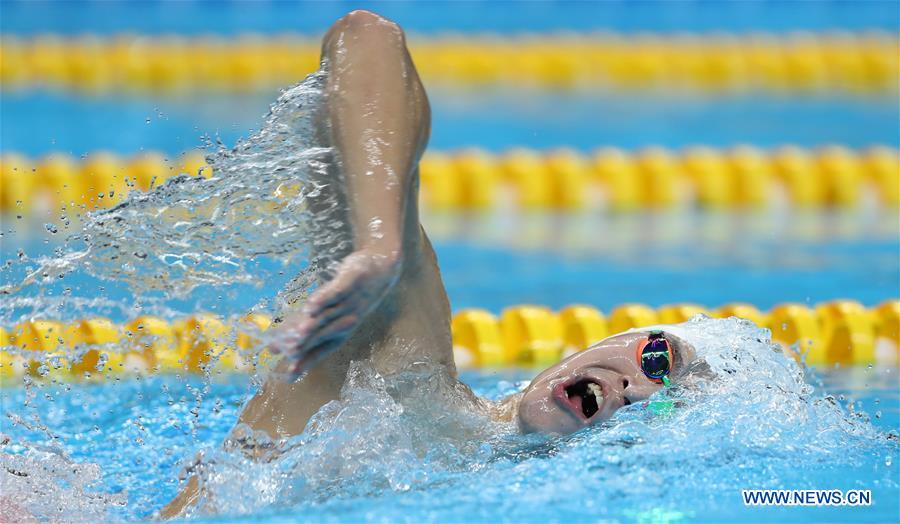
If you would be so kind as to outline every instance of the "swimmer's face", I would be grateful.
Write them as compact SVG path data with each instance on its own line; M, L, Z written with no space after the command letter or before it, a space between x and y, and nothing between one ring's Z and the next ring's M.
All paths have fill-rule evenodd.
M518 406L519 424L523 431L553 434L567 434L610 418L615 411L624 406L644 400L664 386L646 377L636 359L638 345L648 339L650 332L635 332L612 336L583 351L569 357L538 375L525 390ZM696 356L695 350L685 341L665 332L665 337L672 347L673 356L670 377L675 378Z

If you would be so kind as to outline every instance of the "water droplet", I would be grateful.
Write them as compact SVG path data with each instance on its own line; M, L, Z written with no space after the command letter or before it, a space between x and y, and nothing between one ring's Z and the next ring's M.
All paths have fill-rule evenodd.
M375 216L368 224L368 228L371 234L372 238L379 239L383 238L384 234L381 228L383 220Z
M102 352L104 353L100 353L97 364L96 364L95 368L98 372L103 370L107 363L109 359L108 353Z

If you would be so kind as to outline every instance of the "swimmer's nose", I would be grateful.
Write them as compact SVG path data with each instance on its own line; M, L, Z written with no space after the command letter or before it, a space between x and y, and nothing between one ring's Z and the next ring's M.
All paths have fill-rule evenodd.
M640 386L635 386L636 382L633 377L626 374L616 373L614 377L609 377L613 380L605 383L613 390L610 393L612 397L621 399L623 405L626 406L644 399L640 396L645 393ZM645 394L649 396L649 392Z
M640 402L650 397L659 387L643 384L635 379L634 377L622 376L622 394L624 405Z

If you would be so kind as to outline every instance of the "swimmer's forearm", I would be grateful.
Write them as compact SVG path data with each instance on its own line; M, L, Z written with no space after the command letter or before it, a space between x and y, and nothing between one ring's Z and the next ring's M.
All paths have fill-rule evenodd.
M387 256L400 256L404 234L405 215L416 163L427 138L428 105L424 92L406 49L403 33L395 24L365 12L353 12L335 25L325 38L323 52L328 62L327 100L333 140L341 158L354 235L354 249L370 251Z
M161 519L167 520L176 518L182 515L185 509L194 505L197 501L200 495L198 478L192 476L179 494L164 507L160 509L157 516Z
M406 262L415 259L421 237L416 204L416 166L428 134L428 106L423 89L407 52L403 35L397 25L369 12L354 11L334 24L324 38L323 53L327 69L326 101L332 141L338 155L348 204L348 217L353 234L353 251L336 264L330 279L314 291L298 313L284 323L279 340L269 345L270 352L284 355L284 376L290 382L342 347L400 280L405 268L414 267ZM342 355L339 367L349 364L348 355Z

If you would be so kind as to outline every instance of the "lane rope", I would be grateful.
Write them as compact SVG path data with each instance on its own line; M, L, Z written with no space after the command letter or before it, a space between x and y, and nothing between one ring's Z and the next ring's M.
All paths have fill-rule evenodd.
M887 208L900 208L900 149L881 145L855 151L842 146L829 146L811 150L789 145L767 150L744 146L722 149L698 146L676 151L651 146L634 152L610 147L583 154L570 149L539 151L518 148L495 154L478 149L427 153L421 161L422 200L426 208L434 210L486 210L509 204L524 210L578 210L600 208L622 211L690 206L714 209L760 209L782 200L795 208L854 207L877 202ZM215 175L200 151L191 151L169 158L155 151L124 157L104 152L91 153L82 160L63 153L51 153L35 160L13 152L0 155L0 211L24 216L36 209L57 210L61 205L83 211L114 206L130 191L154 188L179 173L209 177Z
M410 51L426 84L486 85L497 84L557 89L604 87L617 90L658 89L671 93L680 91L725 92L755 91L799 93L821 91L866 94L891 94L900 82L900 57L897 34L874 30L861 32L770 34L637 34L593 33L540 36L458 35L410 38ZM6 89L26 89L36 86L92 92L126 91L149 92L218 91L248 91L285 86L298 81L319 66L320 41L315 37L291 34L272 37L250 34L228 39L215 36L192 37L127 35L66 37L53 35L20 38L6 34L0 43L0 84Z
M541 305L519 305L504 309L499 316L482 309L463 309L452 316L452 328L455 359L460 368L545 367L608 336L628 329L662 323L680 323L700 313L719 318L738 316L770 330L774 341L795 358L802 353L808 366L830 366L895 365L900 363L900 299L889 299L870 309L853 300L834 300L810 307L799 303L781 303L764 312L747 303L732 303L713 309L688 303L666 305L655 309L643 304L622 304L605 313L588 305L571 305L556 311ZM124 374L251 372L270 365L273 359L260 345L260 337L273 323L267 315L255 314L228 320L208 313L171 321L145 315L120 325L100 317L67 322L34 319L0 330L0 377L3 385L19 385L23 377L57 380L103 379Z

